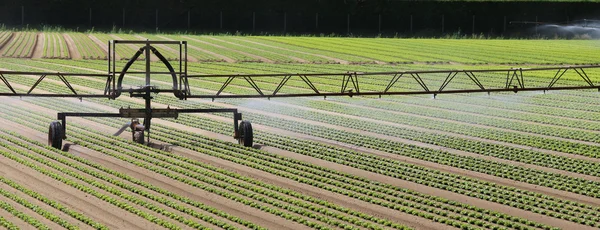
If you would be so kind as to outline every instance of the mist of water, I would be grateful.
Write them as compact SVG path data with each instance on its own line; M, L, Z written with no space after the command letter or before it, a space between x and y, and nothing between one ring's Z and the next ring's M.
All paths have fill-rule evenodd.
M549 37L553 37L578 38L600 38L600 21L594 20L582 20L564 25L556 24L546 24L538 25L535 29L537 33L543 36Z

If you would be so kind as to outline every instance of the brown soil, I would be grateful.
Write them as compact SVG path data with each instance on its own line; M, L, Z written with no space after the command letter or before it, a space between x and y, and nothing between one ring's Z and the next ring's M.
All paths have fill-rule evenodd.
M271 60L263 57L245 52L237 50L232 49L215 44L200 40L192 38L188 36L181 36L186 39L193 40L193 41L208 45L223 49L233 52L235 52L244 55L260 60L262 62L269 63L273 63L275 62Z
M63 36L67 45L69 53L69 57L72 59L82 59L82 57L76 46L74 41L70 35L68 34L63 34Z
M32 58L36 58L36 59L44 57L43 56L43 52L45 44L45 38L44 33L38 33L37 36L37 40L33 50Z
M306 60L292 56L287 55L283 55L278 53L273 52L264 50L260 50L259 48L247 46L239 43L235 43L227 41L214 37L210 37L210 39L222 42L233 45L236 45L247 48L248 49L258 50L261 52L270 53L272 54L284 56L288 58L292 59L297 62L302 63L309 63Z

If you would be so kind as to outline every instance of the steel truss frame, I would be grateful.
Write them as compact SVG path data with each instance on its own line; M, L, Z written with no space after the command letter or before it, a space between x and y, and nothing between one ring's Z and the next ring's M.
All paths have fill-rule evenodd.
M206 98L210 99L227 98L260 98L329 96L369 96L429 94L435 96L439 94L491 92L545 91L558 90L600 89L600 85L595 85L585 70L600 68L600 65L580 65L578 66L570 66L535 68L521 68L478 70L451 70L417 71L350 73L335 73L287 74L252 74L218 75L188 75L187 79L196 79L212 81L216 78L227 78L215 94L189 95L186 98ZM526 83L528 73L541 71L556 71L545 87L529 87ZM234 79L242 79L255 90L256 94L238 94L232 95L222 94ZM483 86L479 75L487 73L506 73L505 83L503 87ZM359 78L367 76L389 81L384 87L375 91L361 91ZM336 79L341 86L339 92L327 92L321 89L310 80L318 78ZM312 92L308 93L280 93L286 86L292 88L297 86L288 86L288 81L293 77L300 78ZM576 72L584 86L554 86L568 71ZM447 89L448 85L460 74L465 74L476 89ZM415 91L400 91L393 88L401 77L408 77L414 80L413 84L417 84L420 89ZM277 78L281 79L272 93L265 93L266 89L260 87L257 83L261 78ZM445 74L446 76L439 88L434 89L431 83L425 82L421 76L425 74Z

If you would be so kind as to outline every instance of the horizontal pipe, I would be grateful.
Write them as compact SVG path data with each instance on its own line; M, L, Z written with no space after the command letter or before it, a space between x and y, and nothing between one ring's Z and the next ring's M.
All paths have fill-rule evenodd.
M185 72L149 72L149 74L185 74ZM148 72L142 71L127 71L126 74L145 74ZM120 74L122 72L115 72L116 74ZM111 74L113 73L112 71Z
M138 40L112 40L113 43L118 44L116 43L127 44L151 44L149 45L156 44L187 44L187 41L156 41L148 40L150 41Z
M407 71L385 72L362 72L334 73L314 73L302 74L298 73L294 74L247 74L203 75L187 75L188 78L204 78L227 77L272 77L295 76L338 76L351 74L355 74L360 76L369 75L382 75L405 74L419 74L438 73L471 72L475 73L494 72L522 71L524 72L531 71L557 70L562 69L576 69L583 68L587 69L592 68L600 68L600 65L580 65L578 66L547 67L533 68L521 68L499 69L492 69L470 70L443 70Z
M0 74L13 75L39 75L37 76L46 75L52 75L73 76L78 76L97 77L109 77L109 75L107 74L102 74L82 73L71 73L51 72L34 72L14 71L0 71Z
M229 113L227 112L237 113L237 109L230 109L224 108L226 109L177 109L177 112L180 113Z
M202 98L206 99L227 98L261 98L294 97L304 97L327 96L370 96L393 95L424 95L431 94L429 95L445 94L468 93L495 92L507 92L530 91L542 91L565 90L590 89L596 89L600 90L600 86L576 86L572 87L550 87L552 88L545 87L523 88L508 88L486 89L457 90L429 91L416 91L394 92L380 92L340 93L317 93L295 94L257 95L191 95L186 98Z
M62 117L72 116L73 117L121 117L121 114L117 113L85 113L71 112L68 112L64 113L58 113L59 120Z
M62 97L83 98L112 98L108 95L103 95L97 94L99 95L87 94L22 94L4 93L0 93L0 96L4 96L23 97Z

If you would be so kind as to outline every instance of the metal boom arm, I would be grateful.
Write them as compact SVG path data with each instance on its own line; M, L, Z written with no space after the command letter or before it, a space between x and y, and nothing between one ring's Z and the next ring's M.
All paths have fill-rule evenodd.
M544 91L557 90L600 89L600 85L595 85L585 70L600 68L598 65L583 65L581 66L549 67L541 68L521 68L478 70L444 70L422 71L381 72L359 73L345 73L337 74L333 73L289 74L262 74L210 75L187 75L188 79L198 79L208 81L215 81L220 78L224 80L219 90L213 94L190 95L186 98L258 98L328 96L365 96L430 94L431 95L461 93L492 92ZM222 94L234 79L241 79L240 84L253 88L256 93L252 94ZM484 74L506 74L504 85L487 86L482 83L483 78L477 75ZM295 88L286 83L293 77L301 79L300 84L305 84L304 87L310 92L304 93L280 93L285 87ZM568 71L575 72L583 85L555 86L556 82L562 78ZM387 83L378 90L365 91L361 89L360 79L367 78L376 79ZM543 78L545 82L544 86L532 86L528 84L533 77L526 77L529 72L551 72L555 74ZM467 75L471 88L448 89L447 87L459 75ZM322 89L321 85L312 83L311 79L327 79L330 83L341 85L338 92L328 92ZM420 89L411 91L394 89L401 77L412 79L412 83ZM266 93L267 90L256 82L267 78L280 80L277 86L271 93ZM443 74L447 77L438 78L437 82L425 81L422 75Z

